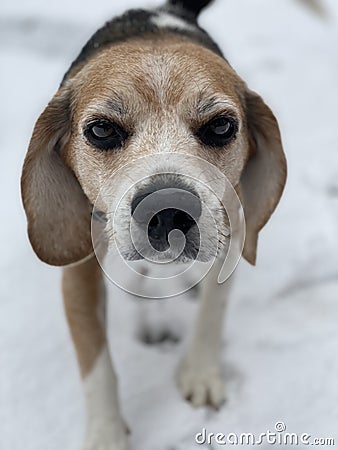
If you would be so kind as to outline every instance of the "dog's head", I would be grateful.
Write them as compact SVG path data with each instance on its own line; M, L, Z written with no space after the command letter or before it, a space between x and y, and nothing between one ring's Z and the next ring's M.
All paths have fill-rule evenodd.
M43 261L55 265L66 265L83 259L93 251L91 237L91 211L103 185L121 168L143 156L164 154L189 155L213 165L225 175L237 191L242 201L246 220L246 237L243 255L251 263L255 262L258 233L268 220L279 200L285 183L286 165L277 121L269 108L258 95L251 91L225 60L210 50L169 33L158 42L139 38L105 48L70 72L66 80L37 121L24 165L22 180L23 200L28 219L29 235L34 250ZM195 231L196 222L208 229L203 204L218 212L220 206L193 180L201 171L198 165L187 168L192 177L175 176L175 162L170 165L170 158L164 158L163 166L157 168L163 175L151 176L135 186L125 198L124 220L138 220L137 213L139 203L144 200L150 210L163 201L163 210L155 214L148 225L149 239L155 249L161 252L165 250L169 232L178 227L187 237L186 257L194 257L198 241ZM173 196L177 190L182 193L180 201L190 205L187 213L172 204L154 194L163 189ZM216 218L220 233L227 224L226 214L219 214ZM125 241L126 254L132 255L131 242Z

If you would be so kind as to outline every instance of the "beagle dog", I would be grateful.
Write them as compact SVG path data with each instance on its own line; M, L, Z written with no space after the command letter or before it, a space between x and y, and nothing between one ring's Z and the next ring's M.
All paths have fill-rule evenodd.
M157 256L164 252L170 230L177 228L186 236L185 255L181 263L193 259L199 244L194 231L197 221L203 227L203 211L214 204L198 182L177 174L176 156L191 156L192 162L188 169L190 176L198 178L201 172L197 160L211 165L224 175L238 195L245 215L246 233L242 254L249 263L255 264L258 233L269 219L280 199L286 179L286 163L276 118L260 96L249 89L223 56L219 47L196 22L200 12L211 0L168 0L165 5L153 10L131 10L107 23L91 37L65 75L57 92L37 120L24 163L21 183L23 203L27 217L29 238L36 255L45 263L63 267L62 288L66 314L77 355L85 392L88 420L84 449L89 450L125 450L129 448L127 427L120 413L117 379L108 350L104 319L105 299L102 270L94 252L91 228L93 208L104 184L113 190L120 188L114 181L114 174L136 161L146 175L149 166L141 159L165 154L160 175L151 175L145 181L135 185L124 198L125 205L123 223L117 224L124 229L123 248L125 259L142 258L126 232L136 207L141 200L163 189L178 189L192 196L187 202L194 211L177 215L177 208L165 206L151 218L147 230L149 240ZM178 374L178 386L183 396L195 406L210 405L218 409L224 399L224 386L220 366L220 346L224 311L229 294L229 283L217 284L217 277L224 253L218 251L214 264L202 281L199 293L201 304L191 345ZM216 216L216 227L224 237L228 226L226 213ZM110 216L106 214L105 226L114 231ZM208 234L212 227L204 227L204 234Z

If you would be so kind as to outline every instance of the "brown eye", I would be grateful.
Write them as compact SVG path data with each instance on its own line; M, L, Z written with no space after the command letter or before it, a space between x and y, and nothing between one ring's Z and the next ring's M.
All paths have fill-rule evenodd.
M115 149L122 146L124 142L128 137L128 133L121 127L116 123L105 120L99 120L91 123L85 128L84 134L88 141L94 146L99 149L104 150L110 150Z
M225 116L220 116L211 120L201 128L198 132L198 136L202 142L206 145L216 147L221 147L227 145L235 136L237 132L238 128L237 122L234 118Z

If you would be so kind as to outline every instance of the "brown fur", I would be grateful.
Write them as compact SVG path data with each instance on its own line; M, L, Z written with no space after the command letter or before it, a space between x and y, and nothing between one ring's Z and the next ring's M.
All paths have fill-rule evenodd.
M93 257L84 262L73 267L63 268L62 286L66 315L77 354L82 377L85 377L90 371L98 355L106 343L105 331L103 322L99 316L101 311L104 307L104 297L102 275L101 269L95 257Z
M73 263L82 259L92 252L90 229L90 218L91 210L90 205L72 171L65 166L60 154L62 148L68 140L70 131L70 110L68 92L64 89L58 92L37 121L24 164L21 184L23 203L27 214L29 238L34 249L42 260L53 265L60 265Z

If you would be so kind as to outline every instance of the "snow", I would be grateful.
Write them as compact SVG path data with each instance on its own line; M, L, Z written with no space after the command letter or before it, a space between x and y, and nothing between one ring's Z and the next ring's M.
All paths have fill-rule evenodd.
M114 286L110 286L110 345L119 377L123 412L132 430L132 448L140 450L187 450L205 448L194 443L194 435L204 427L211 432L263 432L274 427L275 421L284 421L289 432L308 433L315 437L338 437L338 301L338 243L336 238L338 217L338 141L336 104L338 99L338 3L334 0L326 0L329 19L320 19L294 1L273 2L269 0L219 0L201 16L201 24L212 33L239 74L271 105L279 119L289 166L289 175L286 191L275 215L261 234L257 265L254 269L242 261L226 319L223 359L228 399L221 411L194 410L180 398L174 382L176 368L187 344L197 305L190 299L177 298L156 306L152 320L175 324L184 339L177 345L149 347L139 341L135 330L140 300L131 299ZM0 142L2 207L0 280L0 450L69 450L81 448L85 419L80 379L64 315L60 290L60 271L39 262L28 244L25 219L20 200L19 179L23 159L35 120L56 89L67 67L87 38L105 20L131 6L144 7L142 0L88 2L79 0L51 2L40 0L23 0L2 3L0 22L1 84L1 125ZM165 318L157 319L157 312L162 312Z

